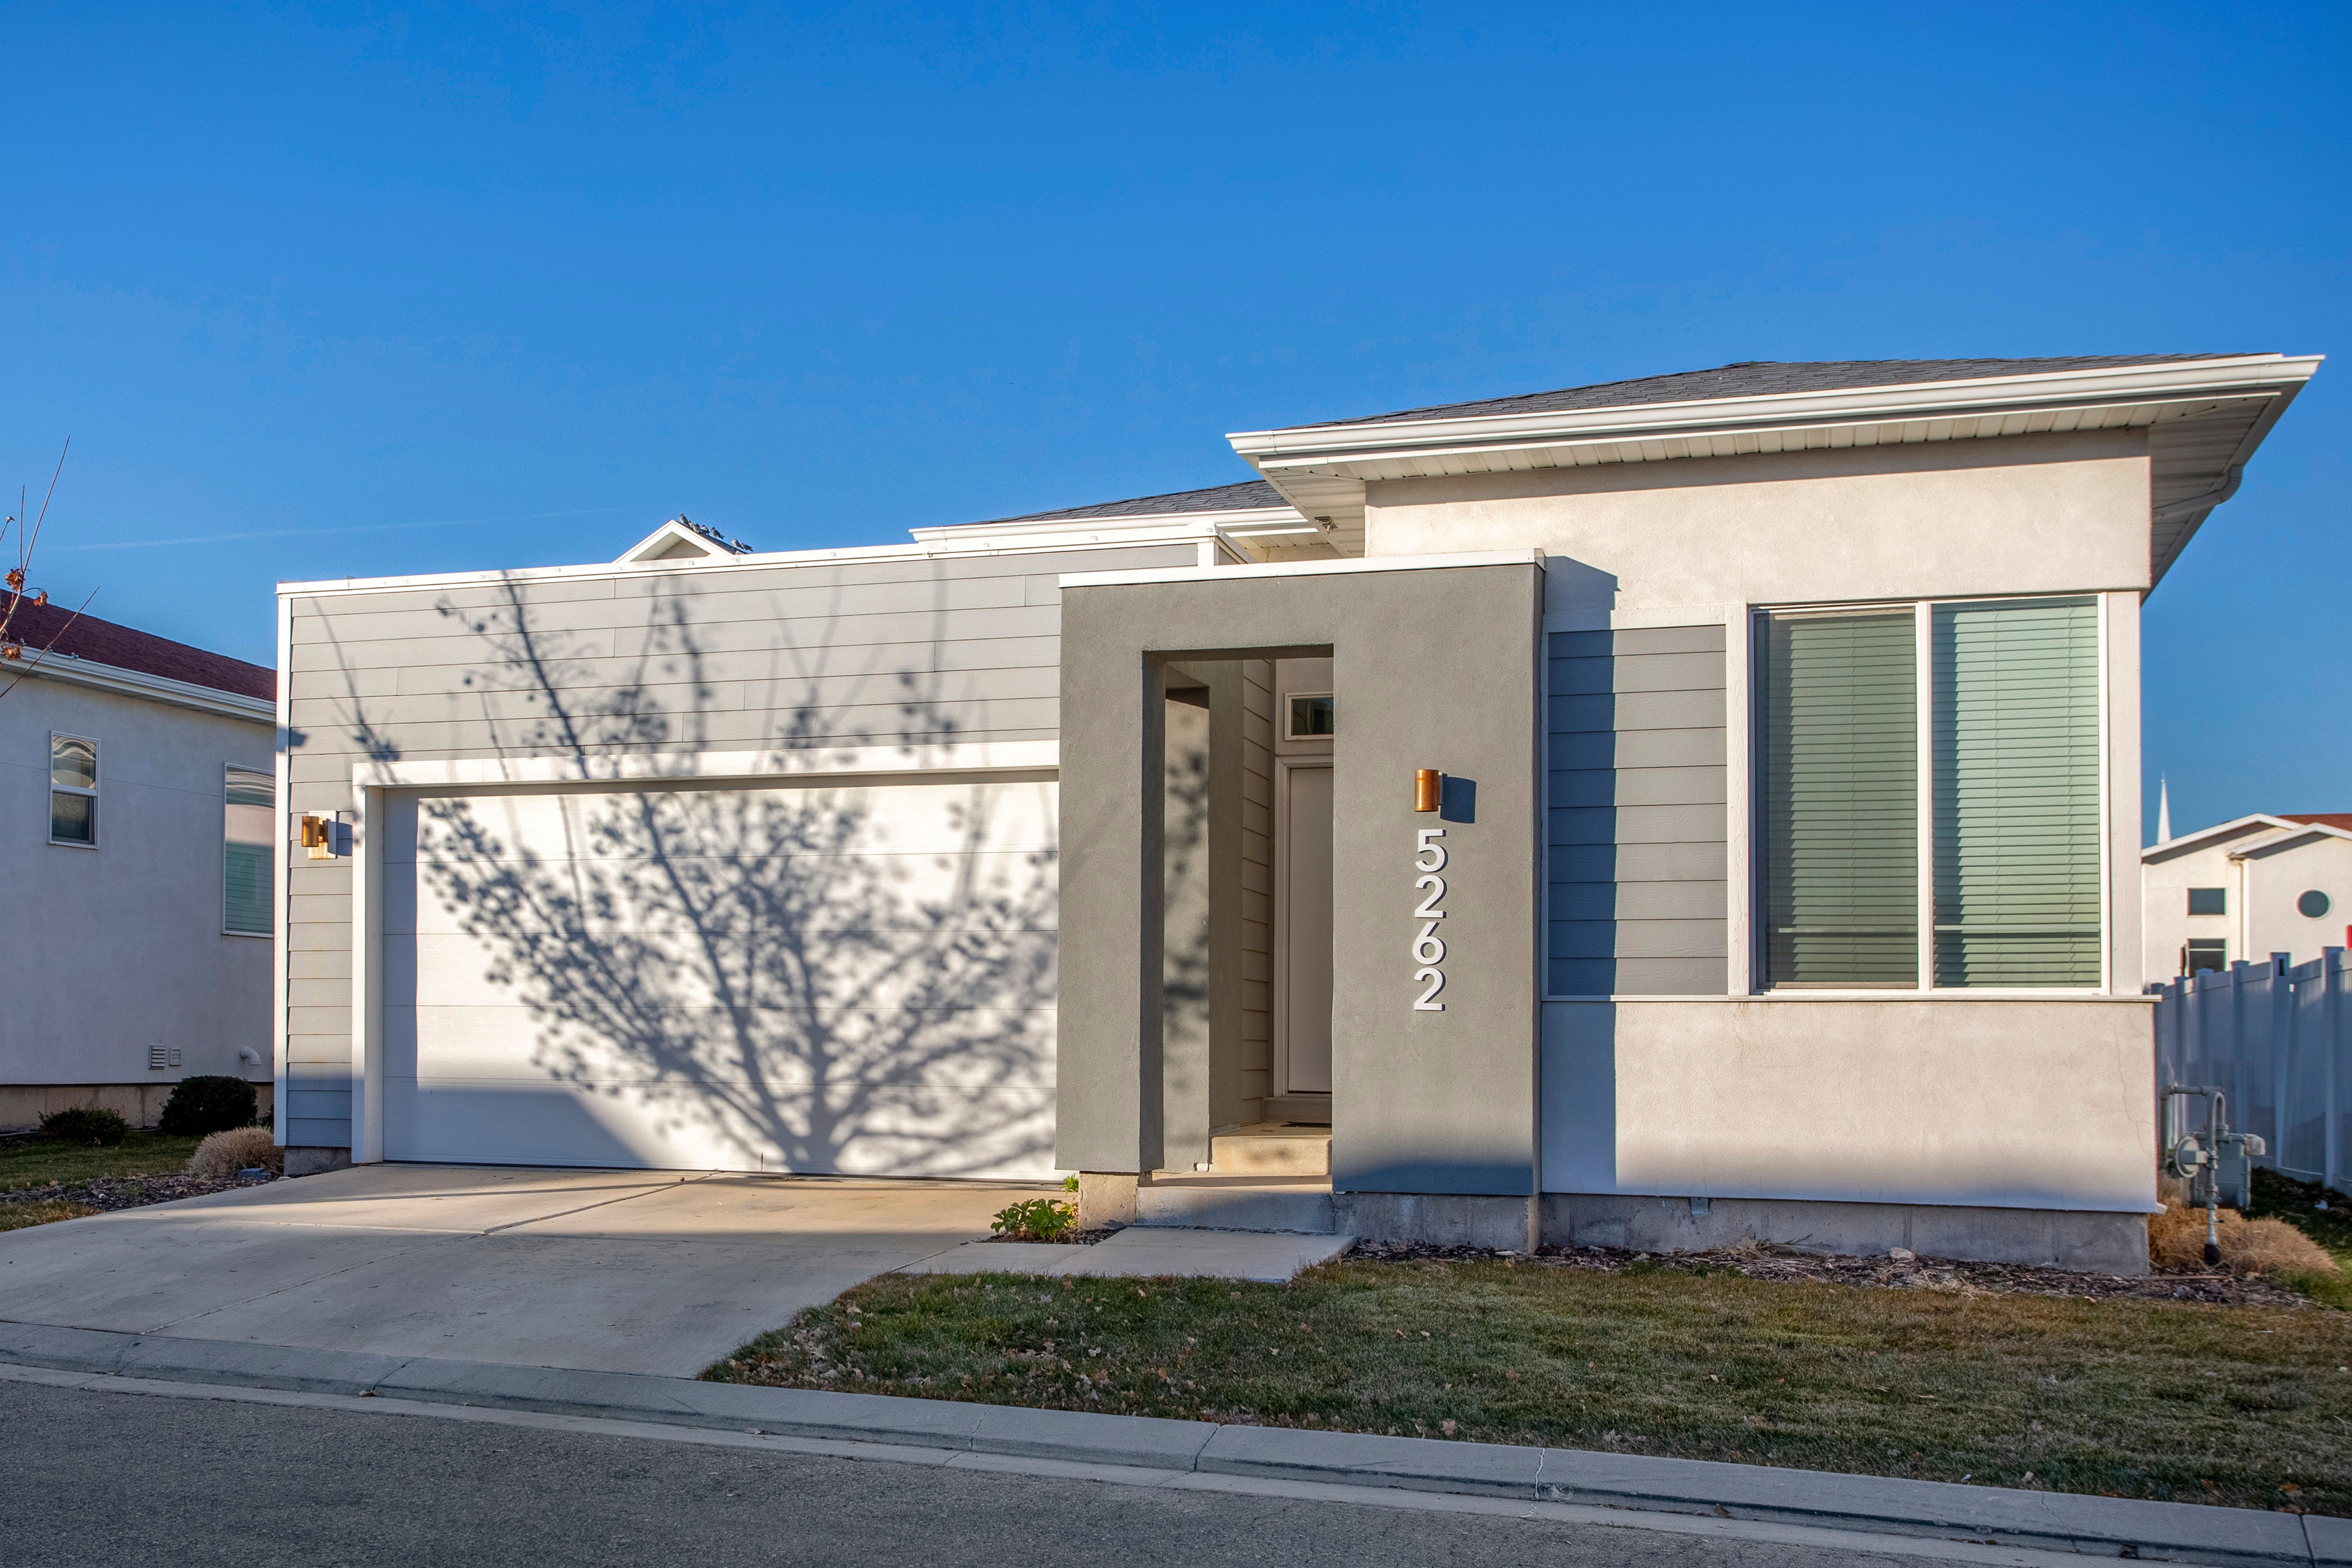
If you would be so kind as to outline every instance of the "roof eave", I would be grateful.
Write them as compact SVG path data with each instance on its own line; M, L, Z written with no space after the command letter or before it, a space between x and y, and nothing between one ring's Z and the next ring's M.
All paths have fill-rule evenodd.
M27 659L11 674L53 680L241 721L275 725L276 702L202 684L64 655L48 654Z

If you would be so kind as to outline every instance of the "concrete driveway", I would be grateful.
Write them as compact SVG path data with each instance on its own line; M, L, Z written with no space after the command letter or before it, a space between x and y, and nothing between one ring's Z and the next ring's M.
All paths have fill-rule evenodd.
M951 1183L438 1166L375 1165L0 1235L0 1321L203 1339L588 1370L689 1376L750 1338L874 1275L929 1258L987 1232L991 1215L1036 1189Z

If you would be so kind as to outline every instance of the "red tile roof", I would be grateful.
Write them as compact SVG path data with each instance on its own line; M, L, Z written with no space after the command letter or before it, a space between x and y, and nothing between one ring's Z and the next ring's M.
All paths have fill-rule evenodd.
M266 700L276 700L276 675L272 669L169 640L55 605L37 606L28 599L20 599L8 617L8 635L25 643L25 661L61 655ZM6 591L0 589L0 614L5 614Z
M2352 831L2352 813L2326 813L2322 814L2277 814L2284 820L2308 825L2323 825Z

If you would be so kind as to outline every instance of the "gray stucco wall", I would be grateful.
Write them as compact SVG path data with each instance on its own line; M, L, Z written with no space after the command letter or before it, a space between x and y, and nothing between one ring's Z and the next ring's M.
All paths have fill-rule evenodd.
M270 942L260 937L224 934L224 768L232 765L266 772L272 766L271 727L36 677L19 680L0 706L0 886L10 890L9 986L0 1037L0 1084L160 1084L203 1073L266 1081L270 1026ZM94 850L48 843L49 742L53 730L99 742L99 847ZM151 1071L148 1052L154 1044L182 1051L179 1068ZM260 1066L238 1059L239 1047L256 1050Z
M1535 1120L1538 753L1536 701L1542 573L1532 560L1522 565L1192 577L1181 581L1071 587L1065 595L1062 692L1072 721L1062 749L1063 883L1057 1162L1066 1169L1148 1172L1160 1145L1154 1102L1160 1079L1161 680L1164 660L1187 655L1330 657L1346 719L1334 744L1334 1187L1343 1191L1509 1194L1529 1191ZM1414 1011L1415 829L1444 826L1447 849L1444 1011ZM1433 766L1475 784L1475 820L1440 823L1412 809L1413 772Z
M1551 995L1721 994L1727 990L1727 793L1725 627L1718 623L1698 626L1554 633L1549 637L1548 990Z
M288 595L290 812L351 810L355 763L985 741L1050 741L1058 734L1059 576L1067 572L1192 565L1198 549L1191 543L1046 552L774 565L727 563ZM284 1142L299 1146L349 1146L352 1002L351 861L293 860L289 879Z

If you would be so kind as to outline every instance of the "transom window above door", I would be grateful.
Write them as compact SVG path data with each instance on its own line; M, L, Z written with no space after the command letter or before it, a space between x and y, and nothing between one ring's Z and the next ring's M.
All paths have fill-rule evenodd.
M1336 733L1335 699L1331 693L1291 693L1287 700L1285 738L1292 741L1331 739Z

